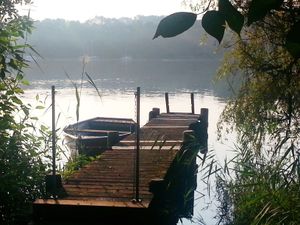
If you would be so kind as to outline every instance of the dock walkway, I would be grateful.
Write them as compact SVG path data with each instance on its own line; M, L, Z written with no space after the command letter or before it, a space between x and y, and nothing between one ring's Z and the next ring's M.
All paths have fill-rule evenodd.
M163 113L151 120L140 129L140 149L139 154L140 158L139 169L139 198L143 201L135 203L132 201L135 197L135 148L136 150L135 134L130 135L111 148L102 153L100 158L85 166L75 173L69 178L63 182L63 188L66 195L57 199L39 199L34 202L34 209L36 218L41 219L53 219L53 215L58 218L65 217L70 213L73 218L88 216L95 218L96 215L106 215L111 217L116 214L121 215L133 216L138 214L142 216L147 214L147 209L154 195L149 190L149 183L153 180L163 180L170 166L181 147L183 138L183 132L189 129L190 125L198 121L200 115L188 113Z

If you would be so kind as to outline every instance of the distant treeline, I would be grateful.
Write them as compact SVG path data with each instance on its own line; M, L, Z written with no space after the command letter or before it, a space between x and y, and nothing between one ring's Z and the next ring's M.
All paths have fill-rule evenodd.
M43 57L50 58L70 58L83 56L85 55L98 57L104 59L113 59L125 57L130 57L134 59L157 59L200 58L215 57L213 53L217 43L211 39L204 45L199 45L205 33L202 28L199 21L188 31L174 38L165 39L161 38L153 40L152 39L159 21L164 17L152 16L139 16L132 19L128 18L114 19L101 17L97 17L84 23L73 21L66 21L62 19L51 20L49 19L35 22L35 29L29 38L29 42Z

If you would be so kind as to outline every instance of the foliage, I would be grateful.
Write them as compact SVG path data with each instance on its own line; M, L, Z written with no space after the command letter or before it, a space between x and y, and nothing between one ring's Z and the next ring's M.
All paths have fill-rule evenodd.
M196 14L192 13L183 12L179 12L171 15L161 20L158 26L155 34L153 38L154 39L160 36L165 37L173 37L189 29L195 23L197 16Z
M229 195L232 206L230 210L232 214L232 220L229 224L299 224L299 218L299 143L300 106L298 101L300 92L300 64L297 54L286 48L287 40L287 34L292 31L299 18L299 14L294 14L299 6L295 5L295 1L286 1L283 6L276 5L274 1L268 1L269 5L262 7L256 0L245 6L239 5L242 11L248 11L248 23L252 26L244 28L239 37L234 36L235 45L229 51L219 72L219 78L227 78L232 76L234 80L242 80L241 84L234 97L230 99L222 114L219 126L220 131L226 127L227 132L237 131L240 149L237 153L237 157L233 162L234 178L223 179L224 189L223 196ZM250 11L260 6L256 13Z
M218 74L220 78L239 82L239 86L235 91L235 95L230 99L221 116L218 131L237 132L239 146L234 159L222 166L218 165L213 157L204 168L207 172L207 178L216 173L217 179L216 185L220 204L219 213L220 223L227 224L299 224L300 164L299 166L300 148L299 136L300 110L299 100L300 96L300 26L300 8L299 1L291 0L271 0L261 1L257 0L241 1L217 0L218 5L210 8L211 1L207 1L209 6L205 9L202 24L205 30L220 42L229 47L222 66ZM225 36L226 25L232 30Z
M68 162L66 163L62 172L62 175L64 179L68 179L72 174L81 168L93 161L101 157L100 155L95 157L89 156L82 154L78 154L73 157L69 158Z
M21 38L26 38L26 35L31 32L33 22L26 16L19 16L19 15L15 6L17 4L23 4L25 1L21 0L16 0L14 1L1 1L0 6L0 43L0 78L4 79L7 74L16 73L22 74L22 68L26 67L26 61L23 56L25 48L32 48L27 44L19 44L18 39ZM26 2L30 3L30 1L26 1Z
M26 61L23 56L26 48L30 47L28 44L20 44L19 38L26 38L26 33L31 31L32 23L27 17L20 17L16 9L16 5L24 3L24 1L1 1L0 6L1 17L0 18L0 184L0 224L18 224L27 220L30 212L30 204L35 198L39 197L43 194L44 178L47 165L43 161L45 142L48 138L47 128L43 127L39 130L35 123L37 119L30 116L30 112L31 106L23 103L21 99L23 92L21 85L28 84L23 78L23 69L27 66Z
M20 16L16 7L16 5L29 4L31 3L31 0L2 0L0 4L0 16L1 14L0 21L2 26L1 27L5 26L8 23L15 19L20 18Z
M239 140L243 146L248 145L259 154L261 148L265 147L264 144L273 148L274 154L280 154L280 149L288 149L293 146L296 152L299 147L299 131L298 127L300 120L300 107L298 99L300 98L300 80L299 76L300 68L300 61L291 56L284 46L286 34L292 24L289 22L294 18L289 14L275 14L265 18L265 21L258 22L251 27L243 32L243 39L238 38L235 46L228 52L223 65L219 72L220 78L228 77L233 75L234 79L242 80L241 85L237 92L236 96L229 101L222 115L219 127L221 130L226 123L231 124L233 123L239 135Z
M1 200L0 205L0 220L2 224L11 224L18 223L20 219L27 219L23 217L29 214L29 204L35 199L43 195L43 189L45 172L47 167L43 160L45 153L43 148L46 136L41 135L41 132L47 132L45 128L40 128L44 130L36 130L35 118L30 118L30 108L21 102L20 96L23 92L19 85L22 80L18 77L17 79L10 77L0 81L0 89L1 93L0 98L0 171L0 196Z
M284 36L285 47L296 60L300 57L300 35L299 31L300 27L299 16L299 2L296 0L290 0L286 1L280 0L275 0L259 1L260 0L245 1L235 0L233 5L230 0L208 0L208 5L200 14L205 13L202 20L202 25L206 32L217 39L220 43L223 38L225 30L224 28L227 24L231 30L240 35L243 27L247 28L244 23L246 19L248 27L249 26L256 23L267 17L275 15L289 15L290 18L296 17L289 21L290 25L285 32L289 35ZM157 31L154 37L158 37L161 33L163 37L173 37L185 31L194 24L190 22L196 19L197 14L191 13L174 13L164 18L158 26ZM212 2L218 2L217 6L212 7L214 10L210 10ZM194 7L194 9L198 9L198 7Z
M238 149L236 158L226 164L226 170L222 170L217 175L217 187L220 204L218 217L220 223L225 224L300 224L299 212L300 208L300 160L300 153L295 161L285 157L273 157L269 160L265 157L257 157L251 149ZM266 151L264 155L270 155Z

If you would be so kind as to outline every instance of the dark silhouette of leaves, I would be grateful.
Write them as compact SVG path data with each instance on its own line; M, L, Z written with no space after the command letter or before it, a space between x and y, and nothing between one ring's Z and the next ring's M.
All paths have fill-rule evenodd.
M216 38L219 42L219 43L222 41L225 29L225 19L223 15L223 14L218 11L213 10L211 11L207 11L204 15L202 19L202 25L206 32L210 35Z
M198 15L193 13L187 12L178 12L168 16L161 20L158 26L155 34L153 38L154 39L160 36L165 37L163 38L173 37L178 35L189 29L195 23L197 16Z
M295 59L299 59L300 57L300 22L299 22L295 24L294 25L290 30L287 35L286 42L286 47L287 49L290 53Z
M230 0L219 0L219 12L222 13L230 28L237 33L240 34L240 32L244 24L244 16L228 1Z
M257 21L263 19L270 10L274 9L278 9L282 4L284 0L253 0L250 4L249 8L248 17L248 23L247 21L248 26Z

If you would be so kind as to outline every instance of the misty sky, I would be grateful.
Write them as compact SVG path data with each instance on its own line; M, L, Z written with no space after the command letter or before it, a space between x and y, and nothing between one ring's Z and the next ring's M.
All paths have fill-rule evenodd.
M25 13L26 9L30 8L31 12L31 17L36 20L41 20L47 18L62 18L68 20L78 20L82 22L88 19L94 18L96 16L102 16L112 18L129 17L133 17L137 15L168 15L174 12L181 11L190 11L190 9L186 7L182 4L183 0L33 0L33 6L26 6L26 8L21 11Z

